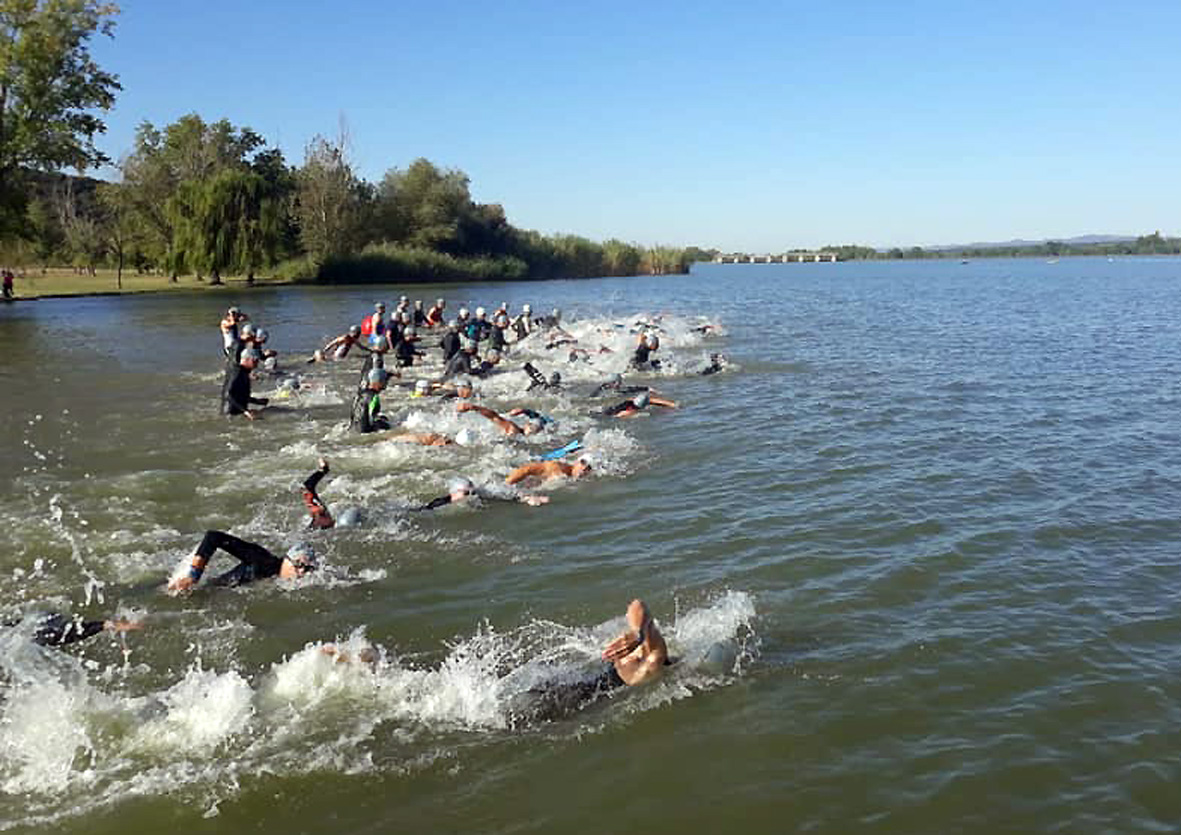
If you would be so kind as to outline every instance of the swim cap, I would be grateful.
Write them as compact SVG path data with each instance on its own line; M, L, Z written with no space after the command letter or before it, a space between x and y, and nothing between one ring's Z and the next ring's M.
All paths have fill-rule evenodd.
M452 331L457 331L459 327L459 321L452 319L448 324L448 329Z
M461 320L468 318L469 314L468 310L465 308L460 308L458 314L458 318Z
M551 375L549 383L550 387L555 387L560 385L562 378L560 372L554 371Z
M531 304L525 303L522 308L523 312L527 314L532 312Z
M468 378L463 378L456 383L457 390L464 389L473 390L473 383Z
M591 468L593 464L593 460L591 456L587 454L583 454L577 459L576 463L581 464L588 468Z
M633 398L632 402L637 409L642 409L648 406L650 401L650 396L648 392L641 392Z
M256 349L249 349L242 352L239 362L241 363L250 362L257 364L261 359L261 355Z
M608 384L612 386L618 386L622 385L623 381L622 374L616 373L609 379Z
M478 318L482 318L486 316L486 311L484 307L477 307L475 314Z
M408 297L405 295L401 295L399 299L400 304L401 303L405 303L409 301Z
M298 543L290 548L285 557L295 566L308 570L313 570L317 568L318 564L315 553L312 547L305 543Z
M361 525L363 521L363 517L361 509L356 507L349 507L336 516L336 524L340 527L356 527Z
M228 309L227 314L232 316L236 316L240 314L239 307L233 306Z
M421 300L417 300L413 303L416 309L421 309L423 305L423 301Z
M659 337L655 335L650 335L648 338L648 344L650 349L654 350L658 349L660 344Z
M277 367L277 357L273 356L269 356L264 360L263 364L265 369L269 371L274 371Z
M527 425L533 434L544 432L546 427L546 422L539 418L531 419L530 420Z
M430 390L430 382L424 379L421 379L415 382L415 392L422 395L429 394Z
M409 326L404 329L403 335L405 339L416 339L417 335L416 328Z
M553 308L552 315L554 319L561 319L561 310L557 308Z
M382 302L378 302L374 304L375 311L385 311L385 304Z
M385 383L388 378L388 372L383 368L379 368L375 367L370 370L367 377L368 384Z
M446 306L445 305L445 300L441 298L437 300L436 305L441 308Z
M469 446L473 444L475 440L475 434L470 428L463 428L456 434L455 443L461 446Z
M247 322L242 325L239 332L242 337L248 337L254 333L254 327L251 323Z
M361 335L361 329L359 325L353 325L349 327L348 333L355 337Z
M255 331L255 339L260 342L265 342L269 337L269 332L262 328L260 328Z
M451 481L449 492L454 493L462 493L469 496L475 489L473 483L467 478L461 477Z
M500 352L496 349L491 349L486 352L485 357L487 361L491 362L500 360Z

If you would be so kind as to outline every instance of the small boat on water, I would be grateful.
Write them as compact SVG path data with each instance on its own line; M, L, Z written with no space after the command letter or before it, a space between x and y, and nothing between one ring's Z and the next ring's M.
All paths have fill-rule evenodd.
M1051 258L1053 259L1049 259L1045 262L1048 264L1055 264L1059 263L1059 259L1057 258Z

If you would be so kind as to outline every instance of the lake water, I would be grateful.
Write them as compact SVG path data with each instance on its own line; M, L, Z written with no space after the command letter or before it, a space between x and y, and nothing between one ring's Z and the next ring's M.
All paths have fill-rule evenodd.
M1068 259L919 263L699 266L689 276L405 289L414 298L562 309L586 345L618 348L580 364L536 346L515 353L568 380L567 394L526 396L519 371L481 385L489 406L534 405L560 422L552 437L507 443L484 421L390 390L386 409L411 428L477 432L476 445L426 450L342 430L360 360L306 367L297 359L404 288L283 289L29 302L0 307L1 615L44 610L146 616L145 631L53 651L34 646L20 628L0 631L0 830L18 832L552 832L1073 833L1177 831L1181 824L1181 360L1181 259ZM596 654L634 596L646 598L680 662L659 682L549 722L518 721L513 706L538 681L596 670ZM218 416L219 313L232 301L246 308L305 379L304 392L255 425ZM161 585L209 527L226 529L279 550L302 538L314 542L327 566L311 580L167 597ZM546 490L552 503L410 513L462 473L491 486L516 462L580 436L598 463L594 479ZM631 322L663 314L665 372L639 376L681 404L681 410L613 424L593 416L584 390L624 366ZM368 526L308 534L296 487L322 453L334 466L320 492L332 507L363 506ZM378 667L330 662L320 643L380 647ZM696 376L710 352L733 360L725 374ZM724 327L718 336L694 332L700 316ZM701 660L718 646L731 653L722 665Z

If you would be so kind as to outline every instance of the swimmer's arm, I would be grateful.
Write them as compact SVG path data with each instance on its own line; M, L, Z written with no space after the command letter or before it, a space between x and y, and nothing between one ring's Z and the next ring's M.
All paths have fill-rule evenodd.
M679 408L676 402L662 398L650 396L650 403L654 405L672 409L676 409Z

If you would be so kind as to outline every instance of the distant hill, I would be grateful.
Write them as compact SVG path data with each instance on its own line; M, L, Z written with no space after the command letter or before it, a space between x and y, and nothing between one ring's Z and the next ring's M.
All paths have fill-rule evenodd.
M980 242L965 244L939 245L926 247L928 251L956 251L976 249L1027 248L1041 246L1051 241L1068 245L1085 245L1119 243L1137 241L1137 236L1097 234L1090 234L1065 239L1051 238L1046 238L1034 240L1017 239L1001 242Z

